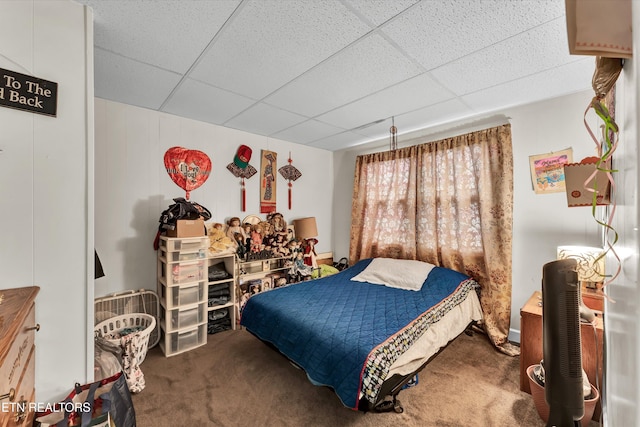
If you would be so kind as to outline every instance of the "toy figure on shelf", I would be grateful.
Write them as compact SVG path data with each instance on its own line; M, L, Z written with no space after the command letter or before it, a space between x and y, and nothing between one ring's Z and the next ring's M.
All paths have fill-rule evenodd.
M235 241L235 234L238 233L242 235L244 239L242 240L246 240L247 236L244 229L241 225L240 217L233 217L228 220L227 236Z
M250 242L250 252L255 253L259 253L263 248L263 234L262 236L263 231L262 227L257 223L253 228L251 233Z
M312 268L304 263L303 254L298 252L294 261L291 269L289 272L290 275L294 277L294 281L299 281L304 280L305 277L310 277L312 274Z
M305 239L304 250L303 248L304 258L304 263L308 266L314 268L318 268L317 259L317 254L315 250L315 246L318 242L318 240L314 238Z
M237 253L240 258L244 258L246 254L247 250L247 241L248 237L244 229L241 225L241 220L237 217L231 217L227 223L228 227L226 233L227 237L229 237L232 241L236 243Z

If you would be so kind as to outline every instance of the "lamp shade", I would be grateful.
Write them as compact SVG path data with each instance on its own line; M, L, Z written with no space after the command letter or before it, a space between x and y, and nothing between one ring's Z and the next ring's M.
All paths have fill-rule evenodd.
M603 248L579 246L559 246L557 249L557 259L564 259L571 258L577 260L577 268L578 280L584 282L602 282L604 277L605 269L604 252Z
M297 219L293 221L296 237L300 239L306 239L316 237L318 236L316 221L315 217L309 217L305 218Z

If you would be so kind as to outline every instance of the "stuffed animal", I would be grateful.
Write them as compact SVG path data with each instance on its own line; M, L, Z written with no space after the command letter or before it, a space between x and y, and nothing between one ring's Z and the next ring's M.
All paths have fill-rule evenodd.
M232 253L236 248L235 241L226 236L223 230L224 226L220 223L213 223L208 229L207 233L210 240L209 253L216 254L230 252Z

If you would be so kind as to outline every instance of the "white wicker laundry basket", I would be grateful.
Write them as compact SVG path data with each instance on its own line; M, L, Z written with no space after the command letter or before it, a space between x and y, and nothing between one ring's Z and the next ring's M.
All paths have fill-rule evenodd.
M113 344L118 345L122 344L120 338L111 338L110 335L119 333L123 330L129 328L141 328L140 334L141 340L141 344L140 351L136 355L136 359L139 365L144 361L148 348L150 334L154 329L156 325L156 320L154 316L143 313L131 313L113 317L105 320L97 324L94 328L96 335L101 337Z

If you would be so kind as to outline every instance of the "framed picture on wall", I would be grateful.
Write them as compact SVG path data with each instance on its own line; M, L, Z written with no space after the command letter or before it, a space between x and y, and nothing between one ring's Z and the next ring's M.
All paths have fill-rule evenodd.
M531 176L533 188L536 194L543 194L561 192L565 191L565 184L564 165L573 161L572 154L572 149L570 148L561 151L529 156Z

